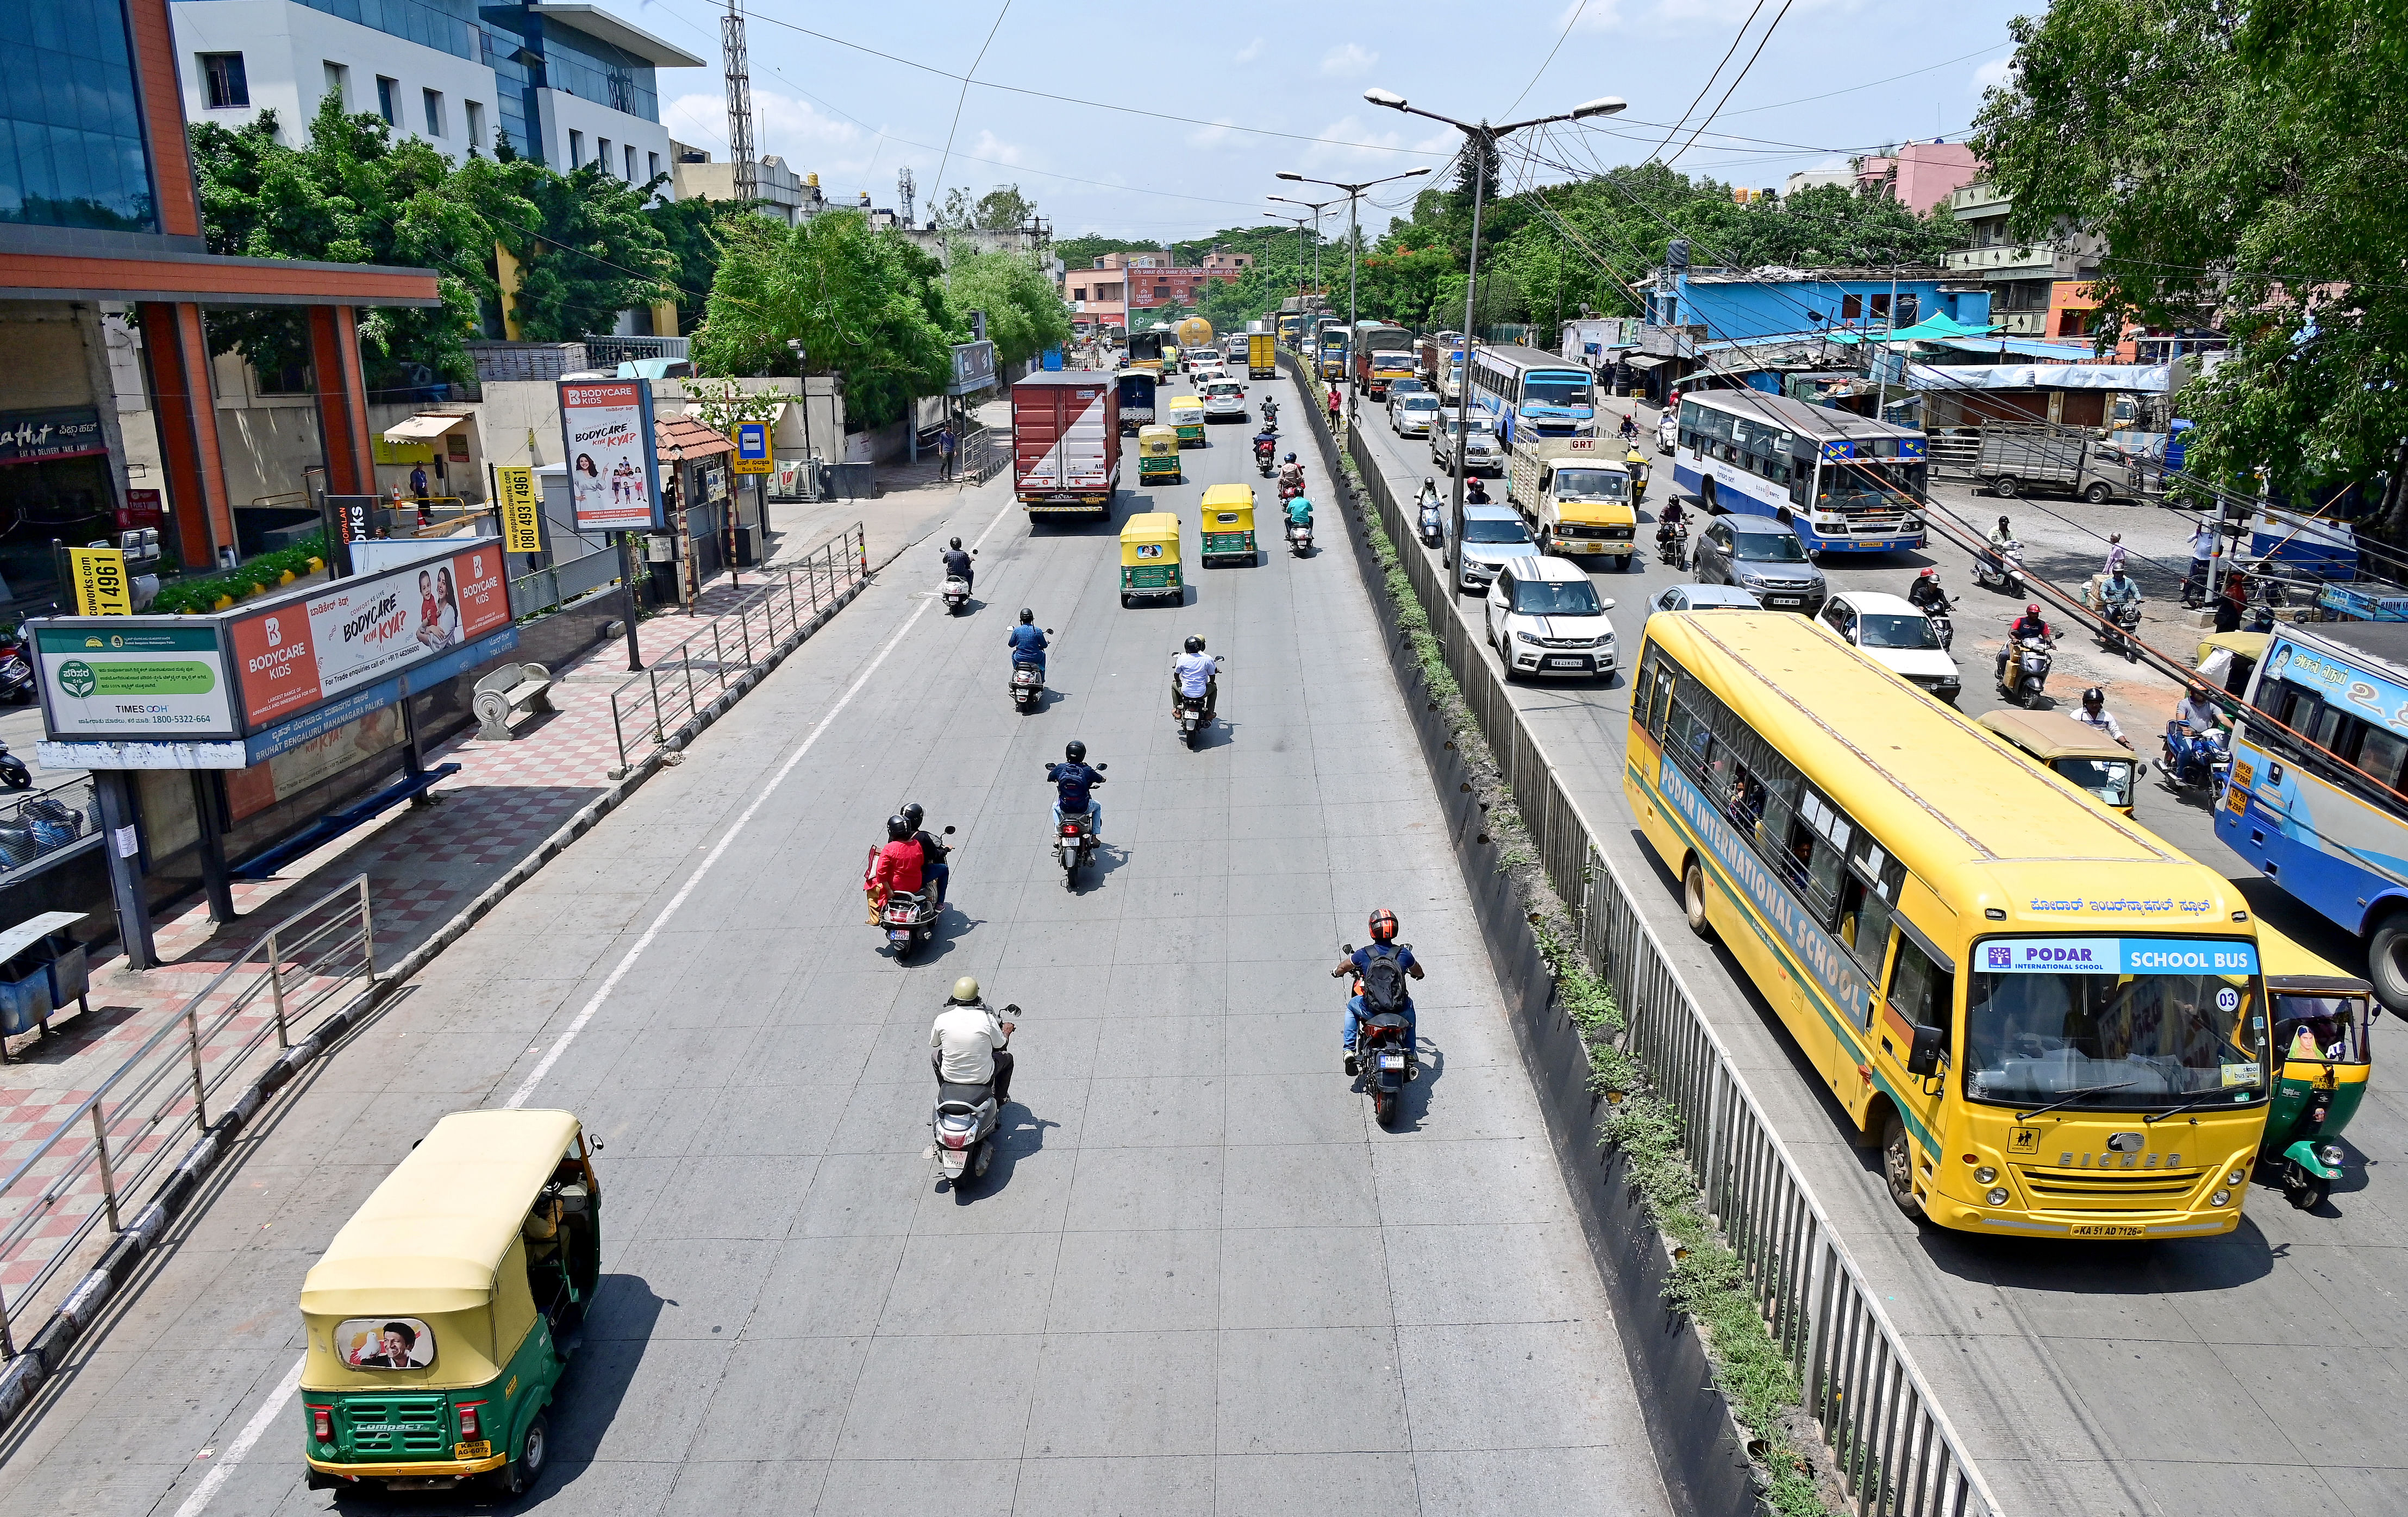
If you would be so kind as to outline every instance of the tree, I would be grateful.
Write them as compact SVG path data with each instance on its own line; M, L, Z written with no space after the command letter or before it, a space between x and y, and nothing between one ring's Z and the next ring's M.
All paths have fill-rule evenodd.
M1053 245L1053 250L1070 270L1091 267L1096 258L1111 252L1151 252L1162 250L1162 244L1155 240L1135 240L1092 235L1056 240Z
M672 267L670 278L679 312L680 330L690 333L701 323L720 257L720 227L749 213L740 203L696 197L648 206L646 215L660 233Z
M644 190L609 176L593 163L563 176L523 158L501 159L473 155L453 174L450 191L475 208L492 228L492 239L506 247L521 265L521 282L514 300L522 336L531 341L564 342L611 330L618 312L673 297L675 264L659 226L644 212Z
M986 312L988 337L996 343L998 364L1015 364L1035 358L1046 349L1065 345L1071 336L1069 317L1051 282L1022 255L999 251L955 256L951 267L946 298L953 313L949 325L956 341L971 340L968 313L975 308Z
M796 372L788 340L798 339L806 346L808 373L841 375L849 415L869 427L899 419L912 396L940 393L950 379L951 363L940 265L894 231L871 228L859 214L827 214L790 227L757 217L739 217L719 229L723 253L694 352L698 370L720 375L764 376Z
M2229 325L2235 351L2212 378L2184 393L2194 470L2244 486L2261 467L2274 491L2295 496L2386 478L2377 533L2399 539L2408 519L2408 285L2400 273L2400 250L2408 244L2408 188L2397 167L2408 151L2408 123L2396 105L2408 86L2408 5L2401 0L2058 0L2045 16L2012 23L2017 49L2011 82L1986 96L1974 143L2013 201L2016 232L2041 241L2065 225L2100 236L2110 249L2092 292L2104 320L2103 344L2135 329Z
M968 190L959 186L948 192L942 204L932 214L932 224L949 231L979 230L996 232L1027 229L1037 215L1037 204L1022 193L1017 185L999 186L974 199Z

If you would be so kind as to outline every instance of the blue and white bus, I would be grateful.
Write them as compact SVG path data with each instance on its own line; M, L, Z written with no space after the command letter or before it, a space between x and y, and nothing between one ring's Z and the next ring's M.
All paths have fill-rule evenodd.
M1475 347L1470 363L1470 405L1488 410L1494 430L1509 449L1518 440L1534 436L1555 437L1591 435L1595 429L1594 377L1584 366L1532 347Z
M1676 487L1697 495L1708 509L1774 516L1785 513L1808 548L1826 552L1881 552L1925 547L1928 527L1916 505L1928 481L1924 436L1919 430L1747 389L1691 393L1681 397L1673 473Z
M2366 942L2376 995L2394 1012L2408 1016L2408 623L2332 623L2281 626L2272 635L2233 731L2231 772L2214 816L2216 835L2283 890Z

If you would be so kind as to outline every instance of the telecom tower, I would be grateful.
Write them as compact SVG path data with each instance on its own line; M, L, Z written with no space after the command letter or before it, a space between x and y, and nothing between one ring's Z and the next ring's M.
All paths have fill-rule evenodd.
M916 184L912 172L908 165L899 169L897 179L897 188L902 226L908 228L913 225L913 207Z
M754 149L745 22L738 0L726 0L726 12L722 20L723 51L728 121L728 136L736 198L742 203L759 199L758 170Z

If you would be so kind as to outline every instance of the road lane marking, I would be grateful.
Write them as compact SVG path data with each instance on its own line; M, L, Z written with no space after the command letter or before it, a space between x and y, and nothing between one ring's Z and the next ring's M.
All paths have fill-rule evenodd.
M522 1107L643 951L657 936L708 872L836 718L864 687L933 602L923 600L835 705L828 710L652 923L506 1104L509 1109ZM287 1406L297 1390L307 1356L297 1360L177 1512L174 1517L200 1517L215 1495ZM973 547L982 546L1018 502L1009 495Z

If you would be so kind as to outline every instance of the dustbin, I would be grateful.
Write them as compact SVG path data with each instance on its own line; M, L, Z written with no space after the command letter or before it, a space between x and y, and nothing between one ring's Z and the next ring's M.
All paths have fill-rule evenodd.
M19 1035L38 1027L47 1033L50 1015L72 999L88 1012L89 951L68 931L83 918L80 912L58 911L40 914L0 932L0 1037Z
M13 961L0 971L0 1036L17 1036L45 1024L53 1006L47 965L40 962Z

